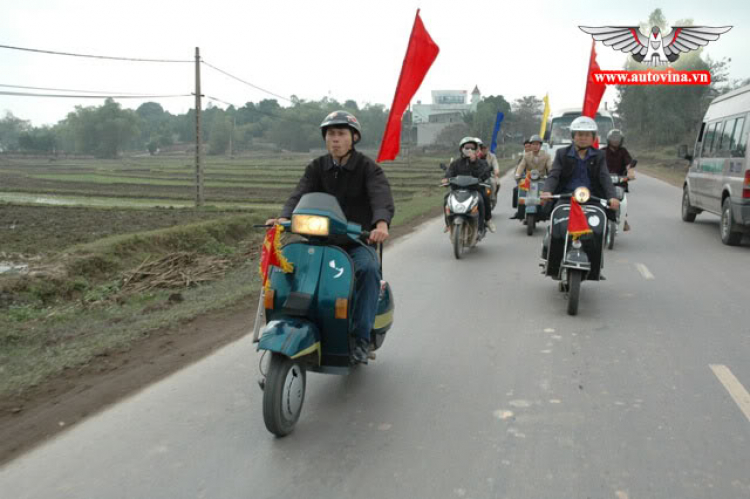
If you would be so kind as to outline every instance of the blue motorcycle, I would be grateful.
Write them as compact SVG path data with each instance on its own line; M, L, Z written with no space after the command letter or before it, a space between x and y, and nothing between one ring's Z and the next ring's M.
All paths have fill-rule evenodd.
M335 374L348 374L354 366L352 355L354 340L352 336L355 280L354 264L342 245L363 244L369 233L356 224L348 222L335 197L325 193L310 193L302 197L293 213L291 222L281 224L291 233L301 236L302 240L286 244L281 251L293 266L292 273L285 273L274 267L270 275L270 286L262 300L267 322L258 341L257 328L255 340L259 349L271 355L260 383L263 392L263 414L265 425L270 432L280 437L290 434L299 418L305 396L307 371ZM390 287L382 280L376 319L371 335L370 358L374 358L373 352L381 346L393 322L394 302Z

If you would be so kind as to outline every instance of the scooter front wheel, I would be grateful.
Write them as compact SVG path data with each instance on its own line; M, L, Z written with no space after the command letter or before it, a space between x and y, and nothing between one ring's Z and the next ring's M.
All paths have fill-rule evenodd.
M568 308L567 310L568 314L572 316L577 315L579 302L581 280L582 276L582 271L570 270L568 273Z
M286 356L273 352L270 361L265 385L263 403L263 416L266 427L270 432L279 437L285 436L292 432L299 418L303 405L306 387L306 374L304 366Z
M527 228L527 234L528 236L532 236L534 232L536 223L536 218L534 214L527 214L526 216Z
M456 259L460 259L463 251L463 225L454 225L452 236L453 236L453 245L454 255Z

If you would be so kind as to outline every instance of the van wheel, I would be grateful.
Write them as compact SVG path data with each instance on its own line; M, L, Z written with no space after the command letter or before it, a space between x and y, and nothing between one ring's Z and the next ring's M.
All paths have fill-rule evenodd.
M697 213L694 208L690 205L688 189L686 185L683 190L682 207L682 220L691 223L695 221Z
M732 228L734 224L731 211L731 205L730 198L726 197L722 205L721 224L720 222L721 238L722 242L726 245L735 246L739 245L742 239L743 233L741 232L733 232Z

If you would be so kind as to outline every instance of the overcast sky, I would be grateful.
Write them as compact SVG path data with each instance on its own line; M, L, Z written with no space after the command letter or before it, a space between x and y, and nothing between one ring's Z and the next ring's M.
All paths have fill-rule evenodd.
M524 95L549 96L553 110L581 105L591 39L577 26L634 25L646 20L653 9L660 6L669 22L692 17L697 25L735 27L704 51L713 58L731 57L731 78L750 78L750 57L746 56L750 11L746 0L702 1L552 1L344 0L311 1L275 0L213 1L131 0L124 2L77 0L4 0L0 24L0 44L68 52L148 58L192 59L197 45L205 61L277 94L315 100L327 96L340 100L354 99L361 103L381 103L390 106L417 7L426 27L441 50L414 101L430 102L430 89L480 89L483 95L503 94L509 102ZM160 94L186 94L194 91L194 65L118 62L38 54L0 49L0 84ZM54 124L77 105L100 105L103 100L86 100L0 96L0 114L6 110L37 125ZM271 97L202 66L203 93L238 105ZM627 56L597 43L601 69L621 69ZM157 99L169 112L184 113L194 105L192 98ZM119 101L126 107L135 108L144 101ZM604 101L614 102L615 89L608 89Z

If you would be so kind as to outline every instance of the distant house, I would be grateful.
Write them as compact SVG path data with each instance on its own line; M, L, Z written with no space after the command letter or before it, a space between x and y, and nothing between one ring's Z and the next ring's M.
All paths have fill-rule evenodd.
M421 146L432 145L442 130L454 123L462 123L464 114L470 112L477 111L477 106L481 99L481 93L476 85L471 94L464 90L435 90L431 92L432 104L423 104L419 101L411 107L413 128L416 132L416 145Z

